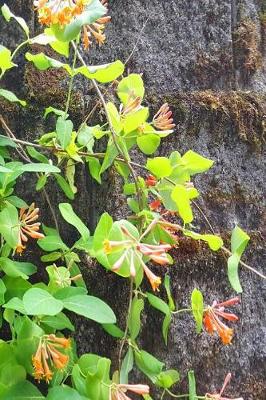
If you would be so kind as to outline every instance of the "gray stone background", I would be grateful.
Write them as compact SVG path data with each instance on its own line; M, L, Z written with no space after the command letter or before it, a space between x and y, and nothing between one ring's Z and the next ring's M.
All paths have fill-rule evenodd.
M229 234L236 222L251 235L251 242L244 259L262 272L265 258L265 107L266 89L265 58L266 0L111 0L110 5L111 22L106 31L108 42L101 50L92 49L85 56L89 63L105 63L119 58L124 62L135 49L127 65L127 72L142 72L147 90L147 102L155 112L164 100L171 104L177 126L176 132L164 141L158 154L167 155L174 150L182 152L192 149L216 161L212 171L196 179L196 184L202 194L200 206L211 222L215 231L220 232L228 243ZM258 277L243 268L240 273L244 291L241 305L235 309L241 319L231 346L223 346L216 337L210 337L205 333L196 336L193 322L189 316L177 317L171 325L168 348L164 345L161 335L161 315L146 306L140 341L141 347L166 362L167 367L180 370L181 382L177 389L180 393L187 391L186 374L189 369L194 368L198 382L198 393L212 392L219 389L227 372L232 372L233 380L227 393L237 397L241 395L247 400L264 400L266 396L266 350L265 283ZM25 111L0 101L0 110L18 137L26 139L34 139L53 126L54 120L43 121L41 114L47 105L61 106L66 98L66 76L60 72L38 72L25 62L22 54L17 60L20 69L7 74L4 85L32 103ZM222 300L234 295L227 278L225 260L221 254L214 255L204 246L183 240L175 251L175 264L169 268L174 297L179 307L188 306L193 287L199 287L210 304L214 299ZM74 204L75 209L93 229L101 213L106 210L118 218L126 212L125 198L119 194L120 180L111 173L106 175L102 188L88 176L85 166L77 171L79 193ZM116 312L122 326L127 306L126 283L114 275L106 273L98 266L83 260L82 267L91 293L107 300ZM118 344L110 338L95 324L80 318L73 317L77 326L78 350L98 353L116 359ZM76 84L70 111L74 121L77 125L94 104L95 95L88 83L80 79ZM35 200L41 208L43 221L52 224L50 212L41 195L36 199L33 189L35 181L26 175L18 185L17 191L29 202ZM33 34L40 30L30 0L20 1L5 1L15 13L24 17L30 25ZM6 25L0 16L1 42L11 48L22 39L14 23ZM47 279L44 267L38 260L40 249L32 246L26 255L39 265L38 279ZM49 192L54 203L66 200L51 181ZM72 242L75 233L60 220L61 233L65 240ZM209 229L201 215L196 209L195 226L205 232ZM165 299L165 293L161 289L161 296ZM132 382L138 378L132 374Z

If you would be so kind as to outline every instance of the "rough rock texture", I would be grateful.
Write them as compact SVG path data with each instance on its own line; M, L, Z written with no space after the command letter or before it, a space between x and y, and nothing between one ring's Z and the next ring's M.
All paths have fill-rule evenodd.
M200 205L216 232L220 232L227 241L229 232L236 222L251 234L252 241L244 259L262 272L265 256L265 147L265 108L266 85L265 64L265 20L266 6L264 0L193 0L186 2L179 0L112 0L110 4L112 22L107 29L108 44L99 51L93 50L85 57L91 64L111 61L119 58L124 61L130 56L127 66L129 72L142 72L147 88L147 101L155 111L165 99L173 106L177 128L176 134L165 140L160 150L161 156L178 149L181 153L191 149L215 160L215 166L210 172L197 179L196 183L202 194ZM237 312L241 317L232 346L222 346L216 337L210 338L206 333L196 336L191 317L175 318L170 331L168 348L162 343L160 315L147 307L145 311L145 322L141 335L140 346L166 361L167 367L180 369L182 381L179 387L181 393L187 391L185 379L187 371L193 367L197 376L199 393L212 392L219 389L227 372L232 371L233 381L229 394L242 396L247 400L265 400L266 350L265 286L263 280L242 268L241 275L244 293ZM206 247L183 240L175 251L175 264L168 270L171 276L174 296L179 307L187 306L193 287L200 287L210 304L215 298L221 300L233 295L226 276L226 262L221 255L212 255ZM22 57L16 61L22 65L21 81L10 71L6 85L33 102L33 106L26 110L0 103L1 113L5 113L18 137L33 138L48 130L53 121L48 121L45 127L39 112L52 103L57 106L65 100L65 77L61 76L61 85L53 86L57 76L52 73L38 73L25 64ZM88 177L85 168L78 170L79 194L75 203L76 211L93 227L104 208L117 218L126 210L125 200L119 193L119 179L107 176L108 184L101 188ZM106 299L113 306L122 322L126 309L126 283L112 274L108 274L84 260L83 269L92 293ZM90 351L115 358L119 346L95 325L76 317L79 352ZM90 107L94 97L91 88L82 81L77 83L74 100L71 106L71 115L77 123L81 121L85 110ZM11 1L7 2L10 7L29 21L32 31L37 31L38 27L31 8L31 1ZM7 28L0 19L1 41L12 48L19 39L14 23ZM33 183L26 176L18 188L29 201L33 200ZM198 210L195 226L207 231L209 227ZM55 186L51 182L49 189L53 201L61 201L65 198L54 190ZM65 240L73 240L73 231L60 223ZM53 223L45 201L39 199L45 210L45 223ZM32 249L33 260L37 250Z

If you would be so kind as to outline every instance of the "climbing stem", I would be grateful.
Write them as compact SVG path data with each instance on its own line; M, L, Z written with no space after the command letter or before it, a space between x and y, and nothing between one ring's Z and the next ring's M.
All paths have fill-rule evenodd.
M176 398L189 398L190 395L188 394L183 394L177 395L173 393L168 389L165 389L165 390L171 397ZM206 399L206 396L194 396L194 398L199 399Z
M126 319L126 325L123 338L122 339L120 346L119 353L118 357L119 371L121 371L122 358L123 354L123 350L126 342L129 329L129 324L131 313L133 297L133 285L134 281L132 277L131 276L130 281L129 298L127 314Z
M69 83L68 93L67 98L65 110L65 116L64 114L65 119L66 119L70 104L71 96L73 88L74 76L74 71L77 59L77 46L75 46L74 49L74 53L72 67L72 74Z
M179 314L185 312L191 312L192 310L192 308L183 308L185 309L180 309L176 311L173 311L170 313L175 314Z

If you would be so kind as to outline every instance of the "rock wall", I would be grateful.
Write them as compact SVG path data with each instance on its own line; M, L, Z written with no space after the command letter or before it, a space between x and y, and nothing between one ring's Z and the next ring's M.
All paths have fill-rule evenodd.
M110 7L112 22L107 29L108 43L99 51L94 49L84 56L90 64L113 61L118 58L127 62L127 72L142 72L147 88L147 101L154 110L165 100L173 107L177 127L176 133L163 142L159 152L163 156L174 150L184 151L192 149L215 161L215 166L210 172L197 179L196 183L202 194L199 205L215 229L228 241L228 234L236 222L251 235L251 243L245 257L251 265L262 271L265 257L265 122L266 86L265 63L265 24L266 6L264 0L193 0L186 2L179 0L111 0ZM264 400L266 396L266 348L265 283L260 279L243 268L241 275L244 292L238 312L241 317L232 346L223 346L215 337L211 338L205 334L197 335L190 317L176 318L171 326L168 349L163 343L160 331L162 322L158 313L147 307L145 311L145 322L141 335L141 346L166 362L167 367L181 370L180 392L186 391L186 372L193 367L198 381L198 393L219 389L227 372L233 373L231 396L242 395L245 400ZM204 246L183 240L175 251L175 264L169 268L175 299L179 307L187 306L193 287L200 287L209 303L216 299L222 300L233 295L226 276L226 262L221 255L213 255ZM21 64L21 77L9 72L6 84L34 104L24 111L0 102L0 111L4 113L18 137L34 139L54 121L43 122L39 112L52 101L56 107L65 101L66 76L59 76L61 82L55 85L58 75L33 71L21 58L17 61ZM119 178L106 175L106 184L101 188L88 177L86 168L80 168L78 175L79 194L75 204L76 210L93 230L101 211L106 210L118 218L126 210L124 197L119 194ZM92 293L106 299L113 306L122 322L127 307L126 283L112 274L108 274L84 260L83 270ZM118 345L95 325L76 317L79 351L95 351L115 359ZM71 105L71 115L78 124L93 102L95 93L82 81L76 83L74 100ZM9 0L8 6L29 21L32 31L39 31L30 2ZM12 24L7 28L0 19L1 41L11 47L19 40L16 27ZM30 201L34 200L33 182L26 176L17 189ZM209 227L200 212L196 210L196 226L207 231ZM58 202L64 199L51 182L49 189L53 201ZM44 210L46 223L53 223L45 201L40 198L38 202ZM59 222L66 241L73 237L73 231ZM39 250L34 248L28 254L35 260ZM40 276L45 276L40 265Z

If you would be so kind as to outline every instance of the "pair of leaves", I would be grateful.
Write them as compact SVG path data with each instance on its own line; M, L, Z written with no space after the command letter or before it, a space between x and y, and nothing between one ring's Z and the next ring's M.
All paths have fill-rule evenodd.
M45 290L38 288L31 288L25 292L23 299L13 298L3 307L16 310L28 315L37 315L54 316L60 313L64 308L77 314L100 323L112 324L116 322L116 318L111 308L103 301L95 297L84 294L73 294L73 290L68 290L76 288L70 288L62 289L53 296Z
M124 71L124 64L119 60L112 63L96 66L83 66L72 70L69 65L61 62L45 55L44 53L34 54L27 52L25 56L27 60L33 62L36 68L40 70L46 70L50 68L64 68L68 72L70 76L74 76L78 74L82 74L84 76L89 79L94 79L101 83L106 83L111 82L119 77Z
M179 381L180 377L178 371L174 370L169 370L163 371L164 366L165 364L160 361L148 352L142 350L138 351L134 351L136 364L139 370L143 372L156 386L166 389L169 389L173 385Z
M228 276L230 283L234 290L238 293L242 293L242 287L239 279L238 270L240 260L243 253L250 239L250 238L240 227L236 226L232 232L231 241L231 250L232 254L228 260Z

